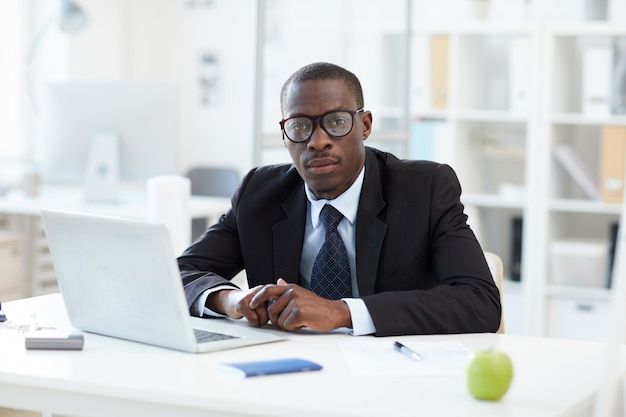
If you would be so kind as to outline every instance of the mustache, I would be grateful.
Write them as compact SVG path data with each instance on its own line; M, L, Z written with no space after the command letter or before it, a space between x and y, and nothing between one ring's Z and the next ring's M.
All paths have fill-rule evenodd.
M341 158L335 155L331 154L327 152L316 152L311 154L304 157L303 161L302 161L305 166L309 164L311 161L319 159L327 159L331 160L335 163L339 163L341 160Z

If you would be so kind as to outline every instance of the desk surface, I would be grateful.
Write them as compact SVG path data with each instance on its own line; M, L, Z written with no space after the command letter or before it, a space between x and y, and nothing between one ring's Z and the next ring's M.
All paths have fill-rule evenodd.
M39 215L42 209L54 209L76 211L87 213L139 219L145 218L147 214L147 196L144 185L127 185L120 190L119 202L111 203L89 203L85 202L82 188L77 186L43 186L38 197L27 197L19 190L13 190L0 198L0 213L28 215ZM219 197L192 196L190 200L191 217L206 217L215 218L225 212L230 206L230 199Z
M338 346L338 342L355 339L347 335L293 334L287 341L208 354L187 354L86 333L85 348L82 352L25 351L22 338L13 329L0 329L0 406L49 411L55 413L89 416L133 415L140 416L194 416L209 415L232 416L416 416L561 416L586 410L598 381L605 349L601 344L553 339L491 334L416 336L393 338L406 341L461 341L471 350L493 347L509 352L515 365L515 377L511 388L502 401L495 403L475 401L467 391L464 376L416 377L358 377L353 374ZM320 372L240 379L216 370L216 365L222 362L287 357L302 357L321 363L325 368ZM6 303L3 308L12 322L25 323L34 312L40 325L68 326L60 295L56 294ZM365 337L375 343L386 339ZM626 355L626 347L622 354L623 366Z

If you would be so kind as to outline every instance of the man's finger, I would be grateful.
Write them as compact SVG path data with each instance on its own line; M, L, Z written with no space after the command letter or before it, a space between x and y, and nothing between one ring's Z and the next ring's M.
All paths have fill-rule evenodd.
M243 305L241 308L241 314L252 324L256 326L260 325L259 324L259 317L256 311L252 309L250 309L247 305Z
M262 306L254 310L257 315L258 319L258 325L261 326L266 324L269 320L269 316L268 312L265 307L266 306Z
M298 321L300 321L298 309L294 300L290 300L279 316L276 324L282 329L288 331L296 330L304 326Z
M289 283L285 280L281 278L280 277L277 281L277 285L281 286L284 285L288 285Z
M283 293L289 288L286 286L280 286L269 284L255 294L251 301L250 300L249 307L252 309L257 309L261 305L267 301L271 299L279 297Z
M290 289L284 293L279 297L273 300L273 302L268 306L267 310L269 314L269 317L272 323L276 324L279 316L286 307L292 298L293 289Z

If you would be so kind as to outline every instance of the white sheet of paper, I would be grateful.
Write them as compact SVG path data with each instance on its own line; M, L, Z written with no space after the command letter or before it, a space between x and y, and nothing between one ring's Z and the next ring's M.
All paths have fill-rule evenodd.
M357 341L339 342L339 346L351 368L353 374L360 376L441 376L458 375L463 373L467 364L471 358L471 353L461 342L409 342L403 343L419 354L422 359L417 362L394 349L392 341Z

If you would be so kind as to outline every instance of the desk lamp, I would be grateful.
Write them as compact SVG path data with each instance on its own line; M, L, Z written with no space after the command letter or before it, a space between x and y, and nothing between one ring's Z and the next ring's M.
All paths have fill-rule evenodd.
M26 56L25 69L25 76L27 92L35 114L39 112L39 104L37 98L35 81L32 72L32 66L36 58L42 42L45 38L51 28L58 27L63 33L74 33L79 31L87 25L88 19L83 9L74 2L70 0L60 0L59 3L58 13L48 18L41 28L38 30L29 46ZM29 196L35 196L38 192L38 190L41 179L32 156L34 152L35 142L32 138L29 141L29 149L27 149L27 169L24 175L23 182L24 192Z
M39 30L34 37L29 47L26 57L26 78L28 93L35 112L39 110L36 95L36 90L31 71L32 65L42 42L50 28L57 26L60 30L66 33L75 33L84 28L87 24L88 20L87 16L81 7L71 0L60 0L58 14L49 18Z

